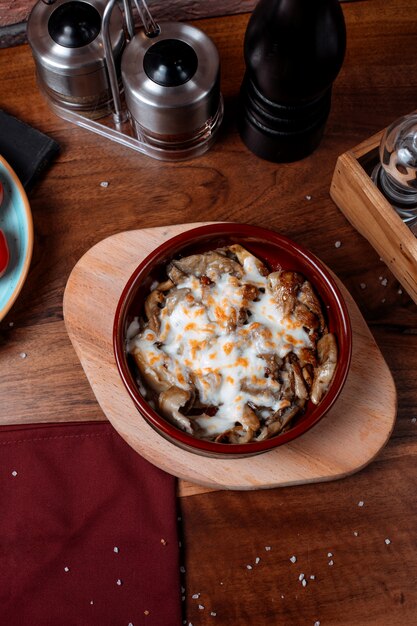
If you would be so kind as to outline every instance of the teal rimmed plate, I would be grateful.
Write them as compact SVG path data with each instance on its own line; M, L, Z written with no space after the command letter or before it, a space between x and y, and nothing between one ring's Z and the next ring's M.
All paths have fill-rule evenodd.
M0 321L5 317L19 295L28 273L32 256L33 244L33 227L32 216L28 200L23 186L9 164L0 155L0 181L4 188L4 198L0 208L0 226L6 237L10 253L9 264L5 273L0 279Z

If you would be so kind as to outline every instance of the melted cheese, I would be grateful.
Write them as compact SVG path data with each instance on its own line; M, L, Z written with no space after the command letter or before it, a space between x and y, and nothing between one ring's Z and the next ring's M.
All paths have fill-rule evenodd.
M308 333L293 317L284 319L280 310L268 289L267 278L261 275L253 259L247 257L244 262L244 275L240 280L227 274L222 274L218 282L203 286L198 279L192 276L187 277L176 287L189 290L187 295L178 301L169 316L166 307L161 310L160 321L161 325L158 336L146 329L130 339L128 349L132 352L138 351L149 366L163 362L179 387L185 389L196 388L203 404L217 407L217 413L213 416L204 415L193 418L206 436L211 437L233 427L236 422L240 422L245 406L249 402L261 408L260 416L267 416L289 403L279 400L280 383L266 376L266 362L260 354L275 354L283 359L289 352L312 346ZM256 301L244 300L244 285L254 285L260 290ZM250 312L245 325L237 325L241 308Z

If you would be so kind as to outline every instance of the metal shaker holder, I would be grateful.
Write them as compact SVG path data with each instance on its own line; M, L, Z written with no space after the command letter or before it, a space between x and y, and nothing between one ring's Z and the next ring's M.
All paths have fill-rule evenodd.
M117 0L68 0L40 0L29 17L28 36L37 68L39 86L54 113L73 124L156 159L177 161L199 156L208 150L215 140L223 117L223 100L220 91L220 76L218 52L212 41L201 30L189 25L173 22L157 24L152 17L144 0L134 0L143 26L135 32L131 0L123 0L124 50L115 54L115 12L118 20L120 11ZM67 72L72 72L71 62L80 53L89 54L88 47L82 42L80 49L62 48L56 38L51 42L46 55L44 48L51 36L50 22L44 26L53 13L55 3L62 10L63 5L80 5L81 1L101 9L101 29L93 46L102 48L102 62L107 74L108 97L107 106L103 108L103 102L89 100L88 109L77 106L77 95L78 85L65 76L65 87L70 93L62 97L59 92L65 90L58 86L56 91L49 89L51 71L60 73L61 60L54 57L63 50ZM57 82L53 73L52 85ZM95 77L92 71L88 76Z

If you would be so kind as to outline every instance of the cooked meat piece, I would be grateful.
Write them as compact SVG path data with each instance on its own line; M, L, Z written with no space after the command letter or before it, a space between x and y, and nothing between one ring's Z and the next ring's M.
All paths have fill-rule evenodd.
M318 341L317 346L319 365L314 372L314 380L311 391L311 400L314 404L318 404L327 390L333 377L336 368L338 352L337 347L336 340L333 334L329 333L325 335Z
M190 419L181 413L180 413L179 409L185 406L192 399L192 392L173 386L160 393L158 400L159 408L163 414L173 425L190 434L193 434L193 430Z
M290 271L280 271L269 274L267 281L268 287L274 299L282 310L283 317L290 316L294 310L297 299L297 294L304 280L300 274Z
M300 364L303 368L307 364L312 365L310 366L317 367L317 360L314 349L305 348L297 349L297 356L300 362Z
M186 275L193 275L197 277L206 276L212 281L216 282L222 274L226 273L239 278L243 277L243 270L239 263L216 251L210 251L202 254L192 255L172 262L172 265Z
M302 285L298 293L298 300L303 304L318 318L320 331L324 332L326 328L326 325L320 304L320 303L310 283L306 280Z
M268 276L268 270L262 262L256 257L250 253L244 248L238 244L233 245L229 246L229 250L236 256L240 264L243 266L245 259L250 258L252 259L259 272L263 276Z
M259 289L254 285L248 284L244 284L242 290L242 295L244 300L253 301L257 299L259 295Z

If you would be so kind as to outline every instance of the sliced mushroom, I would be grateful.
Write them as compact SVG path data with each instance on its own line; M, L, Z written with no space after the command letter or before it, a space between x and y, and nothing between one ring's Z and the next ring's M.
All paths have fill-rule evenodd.
M298 300L303 304L316 316L319 321L319 327L321 332L324 332L326 329L326 325L320 303L310 283L306 280L302 285L298 293Z
M245 428L245 430L251 430L255 432L259 429L260 423L258 418L253 410L246 404L243 409L243 412L240 420L242 424Z
M170 281L171 281L176 285L180 284L181 283L187 278L187 274L183 272L182 272L173 262L168 265L167 270L167 274L169 277Z
M159 408L161 412L169 421L182 430L190 434L193 434L193 430L190 419L180 412L180 408L185 407L192 397L192 394L190 390L185 390L175 386L173 386L160 393L158 400Z
M212 281L216 282L220 277L224 273L241 278L243 275L243 269L237 262L232 259L228 258L225 254L218 251L210 251L202 254L192 255L172 262L172 266L176 267L182 273L188 275L193 275L197 277L206 276ZM170 279L174 280L171 275Z
M282 365L282 360L276 354L272 353L263 353L256 355L260 358L264 360L266 365L265 370L265 377L278 381L279 370Z
M254 432L250 429L246 430L240 426L236 426L231 429L227 430L220 434L215 438L215 442L222 443L242 444L247 443L253 440L254 436Z
M145 355L139 349L135 348L132 353L141 376L142 382L157 393L161 393L170 387L175 383L174 378L163 364L154 364L150 365Z
M319 365L314 372L314 379L310 396L313 403L317 405L321 400L328 388L333 377L336 368L338 353L336 339L332 333L325 334L318 342L317 347Z
M287 317L291 315L294 309L297 299L297 293L304 280L302 276L296 272L288 271L280 271L269 274L267 281L268 287L275 301L282 310L283 317Z
M237 258L240 264L243 266L246 259L251 259L255 265L262 277L263 276L268 276L268 270L264 264L256 257L249 252L243 247L238 244L235 244L228 247L228 248Z
M297 400L305 401L308 399L309 395L302 372L300 365L296 356L292 352L289 357L288 367L292 368L294 380L294 394Z
M167 315L171 315L173 311L180 302L190 293L190 289L186 288L180 288L174 287L169 293L166 298L165 302L165 306L167 310Z
M303 304L297 301L294 308L293 313L295 318L299 323L301 325L306 328L310 331L310 339L311 337L311 333L318 329L320 324L318 317Z
M165 301L165 296L162 292L155 288L149 295L146 299L144 307L145 309L145 313L148 319L148 328L152 330L156 333L158 333L160 328L160 322L159 318L160 310L160 305Z

